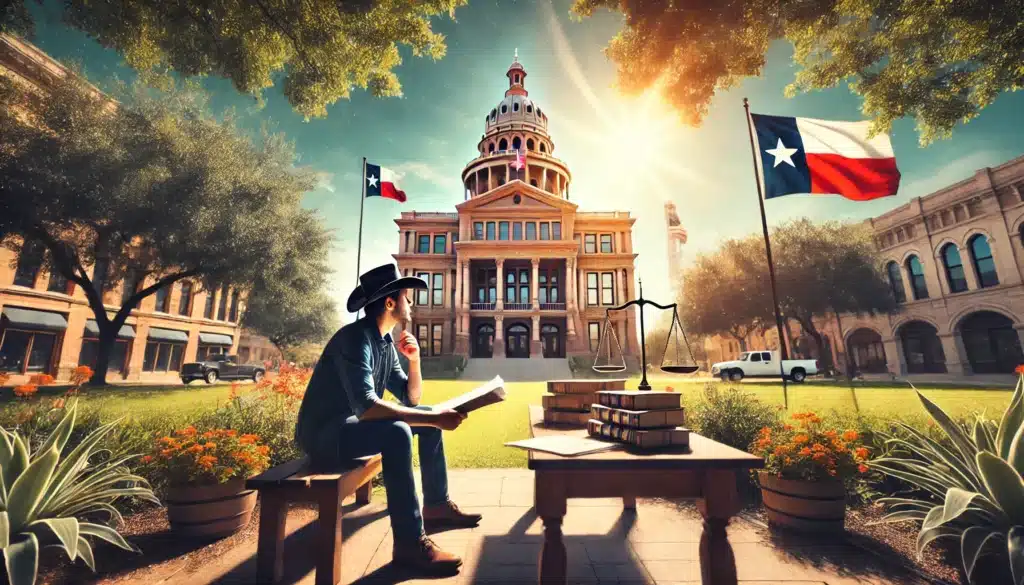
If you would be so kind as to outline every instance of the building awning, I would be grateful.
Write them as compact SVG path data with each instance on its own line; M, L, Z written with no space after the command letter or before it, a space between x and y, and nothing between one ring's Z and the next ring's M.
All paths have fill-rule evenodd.
M228 346L233 345L233 340L232 336L224 334L199 332L199 342L204 344L221 345L226 345Z
M62 314L14 307L4 307L1 314L9 327L20 329L42 331L65 331L68 325L66 319Z
M188 341L188 334L182 331L158 328L149 328L148 340L187 343Z
M84 337L89 338L99 338L99 330L97 322L91 319L85 323ZM123 339L133 339L136 337L134 329L131 325L125 324L120 328L116 338Z

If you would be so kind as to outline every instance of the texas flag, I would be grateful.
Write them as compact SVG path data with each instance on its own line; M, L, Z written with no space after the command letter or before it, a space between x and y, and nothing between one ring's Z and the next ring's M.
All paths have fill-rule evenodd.
M405 192L400 189L397 183L397 174L386 168L376 165L370 163L366 163L364 177L366 193L366 197L378 196L395 200L404 203L407 199Z
M755 146L760 156L765 199L799 193L822 194L837 194L852 200L865 201L897 194L900 176L889 137L882 133L868 139L869 121L851 122L750 114L755 131Z

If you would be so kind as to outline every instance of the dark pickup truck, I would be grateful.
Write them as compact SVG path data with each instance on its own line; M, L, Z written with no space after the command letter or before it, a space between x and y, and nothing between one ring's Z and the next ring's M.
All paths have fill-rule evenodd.
M187 384L194 380L203 380L209 384L213 384L219 380L252 380L257 383L265 376L265 368L257 365L239 364L236 355L212 355L209 360L183 364L179 375L183 383Z

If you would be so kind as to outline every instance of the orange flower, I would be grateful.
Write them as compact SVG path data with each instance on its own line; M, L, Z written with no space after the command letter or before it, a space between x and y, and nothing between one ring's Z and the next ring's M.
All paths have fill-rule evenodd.
M38 374L30 377L28 384L32 385L40 386L44 385L49 385L53 384L55 380L54 377L48 374Z
M144 464L147 464L153 461L153 457L151 455L147 455L140 458L140 462Z
M855 450L855 455L857 458L862 460L867 458L869 455L869 450L865 447L860 447Z
M208 455L198 458L198 464L202 467L206 469L212 469L213 464L216 463L217 459L216 457Z
M88 366L79 366L74 369L70 377L70 381L73 386L78 386L91 379L94 373L92 369Z
M211 450L216 448L216 444L212 442L208 442L204 445L205 449Z
M22 398L29 398L35 394L38 390L38 386L34 384L25 384L17 386L13 389L15 396Z
M842 438L847 441L855 441L859 439L859 434L854 430L848 430L843 433Z
M803 456L807 456L811 455L811 449L808 447L804 447L799 451L799 455Z
M254 434L243 434L239 439L240 444L253 444L259 440L259 436Z
M1024 364L1020 364L1022 365L1019 365L1015 368L1015 372L1019 374L1024 374Z
M234 468L229 467L224 469L225 474L229 476L234 476L235 472Z
M64 408L65 404L65 402L64 398L57 398L53 403L53 408L56 409L60 409Z
M809 441L809 437L804 434L794 436L793 442L798 445L806 443Z
M10 378L12 376L6 372L0 372L0 386L1 386L5 385Z
M869 469L865 464L860 464L858 467L858 471L863 474L863 473L867 473Z
M203 451L204 449L202 445L196 444L195 444L188 449L189 452L195 453L199 453Z
M783 428L787 431L791 431L794 429L793 425L786 423Z

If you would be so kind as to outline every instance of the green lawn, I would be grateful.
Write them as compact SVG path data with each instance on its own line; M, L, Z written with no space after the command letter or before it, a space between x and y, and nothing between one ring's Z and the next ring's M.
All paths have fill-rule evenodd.
M504 446L505 442L528 437L527 405L540 403L540 397L545 391L545 383L508 383L506 402L474 412L458 430L446 436L446 456L452 468L521 467L526 465L526 452ZM83 400L102 409L112 417L143 418L157 416L172 419L186 418L189 413L214 408L226 400L230 390L230 385L193 384L187 387L111 387L86 390ZM1008 389L993 390L935 387L922 389L923 393L955 417L986 410L990 416L999 418L1013 391ZM920 418L927 416L912 389L905 386L871 384L857 386L856 396L863 413L904 418ZM849 387L817 383L789 386L789 406L791 412L811 410L824 414L832 411L853 412L854 404ZM430 404L440 402L473 388L477 382L431 380L426 382L423 403ZM684 402L690 405L702 398L703 383L656 378L651 383L655 390L664 390L666 385L683 394ZM742 383L741 388L772 404L783 404L782 383ZM635 388L639 378L632 378L626 386Z

